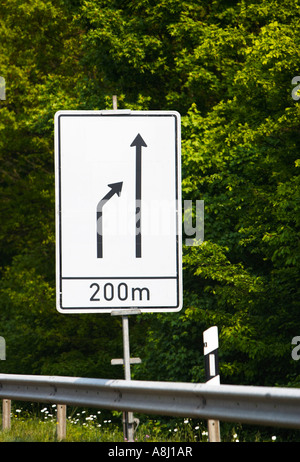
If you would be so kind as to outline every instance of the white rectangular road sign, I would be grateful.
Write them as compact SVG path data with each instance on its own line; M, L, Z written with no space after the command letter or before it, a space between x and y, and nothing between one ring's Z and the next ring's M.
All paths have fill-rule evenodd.
M55 116L56 234L57 310L63 313L108 313L116 309L137 308L144 312L177 311L182 308L181 183L180 114L172 111L59 111Z

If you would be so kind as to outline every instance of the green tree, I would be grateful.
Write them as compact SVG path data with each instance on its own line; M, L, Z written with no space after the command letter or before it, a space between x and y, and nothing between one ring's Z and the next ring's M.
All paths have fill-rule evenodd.
M1 32L4 53L0 57L0 74L7 80L7 98L0 109L0 130L2 217L0 254L2 259L1 302L0 323L14 342L14 361L4 365L11 372L35 372L83 374L121 374L106 366L108 358L116 354L120 344L120 321L92 315L63 317L55 312L54 239L53 115L58 109L111 109L111 94L118 94L119 108L144 109L174 109L182 113L182 199L205 200L205 241L201 246L184 247L184 307L180 313L141 315L131 323L133 354L142 357L143 363L134 367L135 378L204 381L202 332L215 323L219 327L221 381L235 383L299 385L298 363L291 359L291 340L298 332L299 296L299 103L291 98L292 78L299 74L299 2L272 0L256 1L252 0L203 2L190 0L84 1L35 1L11 0L4 2ZM18 349L23 349L26 354L20 362Z
M208 112L197 100L183 120L183 192L185 198L205 199L205 231L206 241L201 247L185 249L185 310L178 318L179 341L175 343L172 334L164 338L166 320L152 332L151 342L156 345L156 350L165 353L165 361L173 369L169 351L181 351L182 337L188 339L188 352L198 358L202 337L191 329L191 325L206 328L214 324L219 325L221 350L220 354L221 376L225 382L248 383L266 385L299 384L299 372L296 362L292 362L290 357L292 337L297 334L299 314L299 181L298 161L299 143L298 125L299 107L291 98L291 78L297 74L297 54L299 49L295 11L300 6L265 2L260 6L256 4L254 21L254 4L240 2L235 8L226 8L219 17L230 19L230 26L223 22L212 48L211 63L218 55L223 63L227 57L223 48L225 32L232 31L227 37L237 56L236 63L228 71L227 90L217 103L213 103ZM199 358L197 367L177 369L185 380L203 378L203 367ZM196 53L185 51L185 63L192 61ZM148 361L154 357L145 351ZM199 60L202 64L203 55L199 53ZM234 33L238 19L239 30ZM205 43L201 43L200 48L205 48ZM181 28L176 27L177 35Z
M1 258L0 305L0 335L6 337L7 359L1 365L1 371L12 373L32 373L91 376L120 376L121 370L110 366L110 357L119 356L122 343L120 320L105 318L72 316L66 317L56 313L55 302L55 222L54 183L54 113L61 109L74 109L85 106L81 95L84 91L84 72L80 61L82 57L81 38L83 32L73 20L74 15L73 6L60 0L38 1L9 0L2 2L1 10L2 19L0 27L2 53L0 57L0 74L6 80L6 100L1 102L0 114L1 204L0 254Z
M299 223L296 218L299 196L299 175L297 166L299 137L297 127L298 105L291 97L291 80L296 75L299 51L298 2L285 1L199 2L160 1L116 2L112 4L99 0L95 2L85 2L79 13L87 31L84 37L85 62L103 82L107 83L107 89L122 96L122 107L179 110L183 117L183 199L205 200L205 242L201 247L184 248L184 282L185 288L184 309L180 314L160 315L150 320L149 337L144 352L144 365L136 367L137 375L186 380L203 378L203 360L199 355L202 345L202 331L213 323L219 325L221 346L221 371L225 381L267 384L297 382L298 368L290 359L291 339L296 333L299 303Z

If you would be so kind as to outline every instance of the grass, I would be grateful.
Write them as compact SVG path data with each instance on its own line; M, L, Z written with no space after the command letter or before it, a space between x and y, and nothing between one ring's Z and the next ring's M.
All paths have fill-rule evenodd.
M67 421L66 442L124 442L121 413L107 413L97 410L92 411L80 408L67 408L68 412ZM57 442L56 431L57 427L56 414L56 405L47 405L32 409L17 407L11 412L11 428L0 432L0 442ZM198 422L192 419L164 419L148 418L143 416L134 436L136 442L208 442L208 435L206 422ZM279 440L271 428L267 433L260 430L246 431L239 425L221 423L221 440L228 442L274 442Z

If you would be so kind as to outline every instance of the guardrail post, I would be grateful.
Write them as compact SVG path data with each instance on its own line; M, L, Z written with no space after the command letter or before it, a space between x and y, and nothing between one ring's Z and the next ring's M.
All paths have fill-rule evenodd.
M220 379L218 363L218 330L217 326L214 326L203 332L204 352L206 381L206 383L213 385L220 385ZM209 442L221 442L220 433L220 424L218 420L212 420L208 419L208 438Z
M11 427L11 400L7 399L3 399L2 402L2 430L9 430Z
M66 438L66 405L58 404L57 407L57 429L56 433L57 437L57 440L60 441Z

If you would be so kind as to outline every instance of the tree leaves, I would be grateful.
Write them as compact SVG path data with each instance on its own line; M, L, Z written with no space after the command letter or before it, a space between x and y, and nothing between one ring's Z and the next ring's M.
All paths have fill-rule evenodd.
M110 358L121 354L120 323L107 317L61 317L55 311L54 243L53 115L59 109L112 109L111 94L118 94L119 109L176 109L182 114L182 191L184 200L203 200L205 213L205 242L198 246L184 246L184 309L179 313L143 315L132 321L132 349L144 362L134 367L136 378L204 381L202 334L211 325L219 326L221 381L258 384L292 383L298 376L296 362L290 359L290 341L297 333L299 306L299 103L291 98L292 78L298 74L299 48L299 2L288 0L195 3L191 0L85 1L35 1L12 0L3 4L3 20L0 27L3 52L0 58L0 75L6 78L6 101L2 101L0 110L1 204L1 252L2 266L0 323L14 348L5 365L12 372L52 371L62 373L64 368L71 373L121 375L122 371L110 370ZM20 361L20 350L26 352Z

